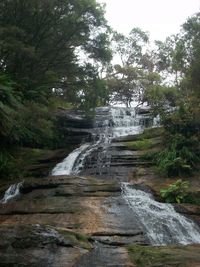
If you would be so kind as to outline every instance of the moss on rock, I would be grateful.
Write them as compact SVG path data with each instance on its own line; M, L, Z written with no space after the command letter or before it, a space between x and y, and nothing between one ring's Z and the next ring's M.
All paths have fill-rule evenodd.
M133 141L125 142L124 144L128 149L133 150L145 150L151 148L153 146L153 142L149 139L142 139L144 140Z
M93 248L92 244L89 242L89 238L91 237L85 235L85 234L80 233L71 231L61 228L57 228L56 230L64 237L71 240L71 243L75 246L76 246L89 250Z
M188 267L197 266L196 263L200 264L200 246L198 245L182 246L169 246L155 247L151 247L135 245L132 245L128 247L128 251L130 256L131 261L136 264L137 264L138 267L172 267L170 266L177 267Z

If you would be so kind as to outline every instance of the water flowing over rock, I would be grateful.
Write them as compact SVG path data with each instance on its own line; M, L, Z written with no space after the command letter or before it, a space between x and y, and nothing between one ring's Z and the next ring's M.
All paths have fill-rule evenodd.
M15 199L19 197L20 195L20 188L22 187L23 183L24 182L19 182L21 183L12 184L5 192L4 196L0 201L0 203L3 203L4 204L13 199Z
M125 182L122 186L122 193L123 197L126 201L132 211L136 214L138 219L141 223L148 237L153 245L181 244L185 245L193 243L200 243L200 228L192 221L176 212L171 204L161 203L154 200L152 195L143 191L135 189Z
M23 187L17 184L8 190L7 197L2 198L0 213L0 232L1 236L0 243L0 265L4 266L57 267L98 267L102 266L125 267L132 267L136 266L131 260L128 248L136 246L135 250L153 245L182 244L177 248L184 251L188 249L183 244L200 243L200 235L199 228L190 220L175 212L172 205L156 202L151 195L144 190L145 186L141 185L136 176L142 173L142 178L150 180L153 172L152 163L147 159L142 159L142 151L132 150L126 147L127 141L137 140L145 127L153 126L153 121L149 116L147 108L142 109L109 107L97 108L93 123L82 118L81 114L75 113L66 117L70 133L71 142L75 144L76 149L69 154L64 160L56 165L49 176L44 178L32 178L24 180ZM21 190L21 196L15 200L6 202L10 196L17 196ZM200 251L200 247L191 245L189 252L195 247L195 255ZM159 138L154 140L155 145L159 144ZM191 259L188 251L187 258ZM198 262L199 258L195 256ZM190 267L194 265L185 265Z
M83 145L76 149L67 157L62 162L57 164L56 166L52 171L52 175L68 175L72 173L72 170L74 166L75 162L82 152L87 149L89 145L87 144L83 144Z
M61 163L56 166L52 173L53 175L66 174L91 174L96 176L101 175L108 177L112 171L112 167L117 168L117 159L113 160L116 155L119 157L120 153L112 149L112 139L141 133L146 125L150 125L150 121L149 114L144 110L141 112L136 112L136 109L132 108L127 108L105 107L105 108L96 108L96 115L94 120L93 139L92 143L83 145L74 151ZM200 243L200 229L193 222L176 212L172 205L157 202L147 193L140 190L136 190L128 186L128 184L123 184L122 188L123 196L131 210L142 224L143 228L147 235L150 241L154 245L181 244ZM131 158L132 154L127 153L126 156ZM116 175L112 174L116 180ZM153 124L151 120L151 126ZM123 152L123 158L125 155Z
M92 143L82 145L77 149L70 154L60 163L53 169L52 174L55 175L62 175L76 174L81 173L81 174L104 175L108 175L111 173L110 169L112 160L111 143L113 139L136 134L141 133L145 126L151 125L152 121L147 114L138 114L135 108L128 108L106 107L96 108L96 116L95 114L93 129L91 130L92 136Z

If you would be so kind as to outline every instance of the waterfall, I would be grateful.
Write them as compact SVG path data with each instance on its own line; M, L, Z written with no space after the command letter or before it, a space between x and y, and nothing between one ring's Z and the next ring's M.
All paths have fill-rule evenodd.
M143 191L134 189L133 187L126 183L122 184L122 195L125 200L131 209L137 217L139 221L143 227L152 245L158 245L177 244L177 243L185 245L193 243L200 243L200 230L198 226L193 222L189 219L182 215L176 212L174 208L171 204L161 203L154 200L152 195Z
M58 163L52 171L51 175L68 175L72 173L72 170L76 160L77 160L78 156L80 156L82 152L86 150L89 146L89 144L83 144L78 148L73 151L60 163Z
M149 119L148 115L143 114L138 114L134 108L101 107L96 109L96 115L94 120L93 137L93 142L82 145L71 153L60 163L56 165L52 172L52 175L74 175L86 170L88 168L94 168L94 175L109 174L111 158L111 152L110 145L113 139L114 138L137 134L142 132L145 126L149 126ZM129 184L123 182L122 187L122 196L128 205L134 216L137 216L139 222L140 222L152 245L182 244L184 245L192 243L200 243L200 229L194 222L176 212L171 204L156 202L151 194L135 189ZM159 118L151 122L152 127L158 125Z
M144 123L144 117L137 115L136 110L135 108L122 108L112 107L111 110L110 109L113 125L113 137L118 137L136 134L141 133L143 129Z
M5 192L4 196L0 201L0 203L4 204L11 200L12 199L16 198L20 196L20 188L22 187L23 183L24 182L19 182L21 183L12 184Z
M75 175L81 172L86 164L90 168L95 169L96 174L100 175L104 173L108 173L111 159L111 155L109 149L111 142L113 138L141 133L142 132L148 117L143 115L138 115L135 108L109 107L100 107L96 109L96 114L94 120L94 127L92 131L93 141L88 144L84 144L70 153L61 163L58 163L52 171L51 175Z

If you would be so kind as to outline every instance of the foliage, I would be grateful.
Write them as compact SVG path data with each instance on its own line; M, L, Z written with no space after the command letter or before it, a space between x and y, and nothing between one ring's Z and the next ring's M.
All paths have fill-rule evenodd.
M200 60L200 12L193 16L188 19L183 25L183 33L181 37L181 39L184 44L184 60L185 64L184 73L185 75L184 84L182 87L182 91L183 89L186 95L187 95L191 94L191 90L199 99L200 95L200 80L199 76Z
M50 98L53 93L52 88L63 95L71 97L71 86L77 97L79 90L78 83L82 78L82 71L84 71L84 64L79 63L79 54L84 54L87 62L89 57L100 63L104 64L111 59L111 52L109 46L108 28L104 16L104 9L102 5L93 0L69 0L65 1L45 0L15 1L3 0L0 3L0 70L9 73L11 77L17 84L17 88L25 99L38 102L44 102Z
M6 137L11 134L10 133L13 125L16 124L15 118L15 114L17 111L21 106L20 102L19 101L20 99L14 89L14 85L13 81L9 78L9 76L2 73L0 73L0 119L1 117L0 126L0 144L3 145L6 141ZM13 138L13 137L14 136L10 137Z
M165 42L159 41L155 41L156 47L154 54L156 64L156 68L159 73L162 73L162 76L169 79L169 76L174 77L174 83L177 87L178 86L180 82L180 77L182 76L184 67L185 66L184 57L184 42L180 39L180 35L178 34L166 38Z
M0 170L1 178L3 178L9 175L10 175L11 172L10 169L12 167L10 163L12 159L12 157L8 152L8 151L1 150L0 153Z
M162 136L164 132L164 128L162 127L156 127L154 128L148 128L144 129L143 133L141 135L140 133L140 138L145 139L158 137Z
M0 4L0 119L0 139L1 151L0 174L3 175L15 169L16 162L12 155L15 147L22 147L53 148L60 146L59 140L60 134L56 128L55 109L61 106L66 106L65 102L69 106L89 110L99 105L104 105L109 101L105 82L100 76L99 69L105 67L112 56L109 38L109 28L104 17L104 7L95 0L69 0L65 1L49 0L12 1L2 0Z
M145 91L145 95L144 98L148 103L151 107L151 111L154 117L155 116L160 115L161 120L165 115L168 108L175 107L179 96L179 92L178 92L177 88L168 86L158 85L152 85L154 86L149 86L149 88Z
M200 159L200 134L199 136L200 128L200 123L198 117L200 113L200 108L194 103L192 102L188 104L182 104L178 110L172 114L167 116L163 121L165 132L164 139L165 137L165 147L162 151L157 154L155 160L160 170L165 173L169 176L174 176L186 174L190 174L198 168L198 163Z
M195 205L200 205L200 193L198 192L187 192L189 193L185 196L184 201L186 203L192 204Z
M119 60L119 64L113 66L108 74L106 78L112 101L115 102L115 101L124 103L129 107L134 98L139 98L140 102L143 98L143 93L148 84L153 84L157 79L157 74L154 73L154 67L150 53L147 52L148 37L147 33L138 28L133 28L128 36L114 32L112 41L114 52L116 56Z
M163 199L167 202L172 203L176 202L179 203L184 202L184 198L186 197L188 193L187 191L189 186L189 182L187 181L183 181L180 179L178 180L167 187L168 188L162 189L160 190L160 194Z
M53 116L50 111L47 107L34 102L29 101L24 103L24 105L20 111L16 118L18 122L17 126L13 127L13 132L18 134L19 138L18 143L24 146L30 147L34 147L45 148L50 147L51 144L53 140L54 134L54 127L52 117Z
M95 0L68 0L64 1L50 0L41 0L19 1L1 0L0 5L0 143L2 149L0 173L6 172L8 164L13 158L8 156L12 147L23 146L42 148L54 148L64 144L65 134L58 132L63 129L63 124L54 116L56 108L64 106L84 109L88 114L93 113L95 106L106 105L112 101L120 101L129 106L135 97L141 102L147 102L152 108L153 115L160 114L165 131L165 148L156 157L156 161L160 169L170 176L174 176L190 172L196 169L200 158L200 107L199 103L200 91L199 71L200 67L200 40L199 36L200 22L200 12L188 19L182 28L182 32L178 35L167 38L165 42L156 41L156 50L152 51L148 48L148 34L138 28L133 28L128 36L111 31L104 17L104 6ZM112 55L110 44L112 40L113 52L119 60L119 65L109 65ZM151 145L149 141L141 140L134 144L139 150ZM165 79L171 75L174 79L173 84L169 84ZM174 107L173 112L166 112L170 107ZM143 139L149 138L143 135Z

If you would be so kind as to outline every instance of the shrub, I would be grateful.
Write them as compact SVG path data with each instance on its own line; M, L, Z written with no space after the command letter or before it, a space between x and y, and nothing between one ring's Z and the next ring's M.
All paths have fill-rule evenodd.
M189 186L189 182L187 181L183 181L180 179L170 185L166 188L165 189L161 189L160 192L161 197L166 201L164 202L175 203L179 203L183 202L188 193L187 191Z
M185 174L192 174L193 170L195 170L200 159L198 151L199 147L198 138L195 136L191 136L189 139L182 134L178 133L171 135L166 131L165 144L165 149L162 151L156 154L154 160L160 171L170 177L181 176Z

